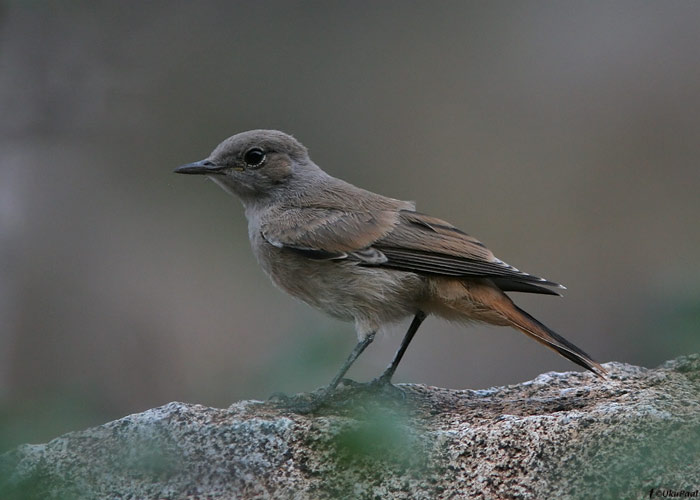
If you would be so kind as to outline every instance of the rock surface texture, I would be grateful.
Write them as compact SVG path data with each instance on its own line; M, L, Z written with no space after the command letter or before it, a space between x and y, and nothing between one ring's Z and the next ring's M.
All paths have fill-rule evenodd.
M176 402L83 431L70 433L42 445L24 445L0 457L0 498L300 498L400 498L423 499L446 498L648 498L652 489L694 492L700 488L700 355L673 360L653 370L613 362L605 365L610 374L606 381L584 373L547 373L523 384L473 391L458 391L420 385L401 385L406 399L351 386L341 389L331 404L313 415L300 415L273 402L243 401L223 410Z

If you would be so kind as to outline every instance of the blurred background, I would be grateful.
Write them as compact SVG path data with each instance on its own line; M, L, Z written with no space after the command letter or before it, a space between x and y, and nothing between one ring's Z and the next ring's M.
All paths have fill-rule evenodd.
M327 383L356 342L353 326L330 319L276 290L253 261L241 204L205 179L172 175L175 166L204 158L224 137L252 128L277 128L295 135L325 171L373 191L418 202L418 209L446 219L485 242L500 258L522 269L567 284L565 298L516 295L521 306L597 358L653 366L673 357L700 351L700 2L87 2L5 1L0 12L0 452L20 442L35 442L176 400L221 407L243 398L266 399L273 391L306 392ZM577 367L513 330L477 325L466 327L428 318L397 371L396 380L462 389L522 382L548 370L573 370ZM380 374L399 344L406 322L375 342L348 374L361 382Z

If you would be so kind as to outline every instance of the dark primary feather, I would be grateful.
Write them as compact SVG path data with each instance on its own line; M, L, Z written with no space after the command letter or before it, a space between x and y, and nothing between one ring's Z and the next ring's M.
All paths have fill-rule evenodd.
M388 260L381 266L430 274L459 277L482 278L497 278L493 281L505 291L525 291L533 293L547 293L559 295L541 286L561 287L558 283L525 273L499 260L479 241L463 232L445 221L421 213L401 210L399 222L388 235L375 242L373 246L385 254Z
M435 253L425 252L418 250L411 250L392 248L385 248L377 243L376 248L382 252L389 260L380 266L401 270L412 271L421 273L447 276L471 278L510 278L507 285L515 287L517 283L526 283L533 282L540 285L553 286L560 286L556 283L542 278L524 273L514 268L495 262L482 261Z
M530 293L551 295L558 296L562 295L556 291L537 284L518 281L517 279L503 278L491 278L491 281L500 289L505 292L511 291L516 292Z

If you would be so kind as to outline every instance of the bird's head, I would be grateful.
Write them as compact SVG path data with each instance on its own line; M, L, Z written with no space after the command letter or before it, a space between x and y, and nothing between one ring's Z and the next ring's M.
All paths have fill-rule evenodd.
M299 189L320 175L320 170L309 158L307 149L291 136L277 130L253 130L237 134L221 142L206 159L178 167L174 173L204 175L214 181L225 190L240 197L245 205L258 201L278 198L291 189Z

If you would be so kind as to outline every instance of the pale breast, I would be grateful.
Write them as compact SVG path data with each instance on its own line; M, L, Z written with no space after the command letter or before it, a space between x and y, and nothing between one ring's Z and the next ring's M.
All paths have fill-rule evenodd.
M266 242L259 234L251 233L251 245L258 261L273 282L280 288L295 297L333 316L344 320L367 321L378 326L384 323L398 320L416 313L417 307L426 291L426 280L417 274L363 266L351 260L320 260L310 259L292 250L277 248Z

